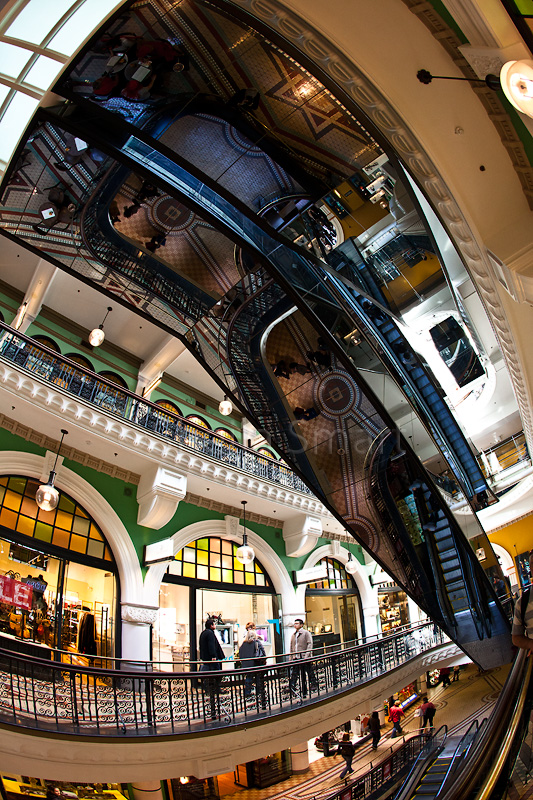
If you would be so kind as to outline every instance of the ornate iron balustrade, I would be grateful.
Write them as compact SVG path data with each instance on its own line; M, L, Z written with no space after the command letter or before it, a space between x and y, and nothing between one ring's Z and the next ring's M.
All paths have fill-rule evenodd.
M102 409L107 413L114 414L153 433L166 437L178 444L212 458L231 467L283 486L301 493L312 494L300 478L287 466L194 424L177 415L101 377L14 330L0 322L0 356L4 359L69 393Z
M122 736L184 734L209 728L227 727L292 711L353 689L386 673L445 641L443 633L431 624L401 634L324 656L247 669L171 673L134 671L135 662L122 662L123 670L109 670L35 659L0 650L0 721L28 728L80 735Z

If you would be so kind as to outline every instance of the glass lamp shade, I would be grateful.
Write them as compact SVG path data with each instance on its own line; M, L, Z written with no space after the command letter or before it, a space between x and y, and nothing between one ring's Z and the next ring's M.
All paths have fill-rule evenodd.
M236 552L236 557L239 562L244 565L250 564L254 561L255 557L255 553L252 547L244 544L238 548Z
M231 401L225 396L223 400L219 403L219 411L222 415L227 416L232 413L233 407Z
M90 344L94 347L100 346L103 342L105 338L105 334L101 326L94 329L90 332L88 339Z
M510 61L503 65L500 74L500 80L502 88L507 98L516 109L533 118L533 60L522 60L520 61Z
M351 557L345 565L345 569L348 574L353 575L357 570L358 566L356 560L352 559Z
M57 507L59 499L59 493L53 484L48 483L39 486L35 497L37 505L44 511L52 511Z

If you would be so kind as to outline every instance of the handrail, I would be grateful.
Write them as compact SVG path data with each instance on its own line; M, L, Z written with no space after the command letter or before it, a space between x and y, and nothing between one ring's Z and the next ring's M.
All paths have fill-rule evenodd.
M423 768L422 761L426 761L436 753L434 752L443 747L447 737L448 729L447 724L443 724L428 740L425 745L421 750L399 790L394 796L392 800L402 800L402 798L408 798L412 790L412 785L418 778ZM442 742L438 742L438 736L442 731Z
M441 785L435 797L439 796L443 790L448 779L454 769L454 766L459 755L464 746L465 742L471 734L472 738L464 752L464 756L466 756L471 748L473 741L479 730L479 723L477 719L474 719L465 733L461 738L456 747L452 756L450 763L442 781ZM473 735L471 733L472 727L474 731Z
M245 723L284 713L340 695L392 671L443 641L443 635L435 631L432 638L412 649L395 647L389 638L329 655L246 669L218 670L206 662L199 671L166 672L137 670L133 662L122 661L121 669L109 670L96 665L100 659L92 657L88 666L51 661L33 656L25 656L0 648L0 722L35 729L44 729L62 733L85 735L174 735Z
M113 383L15 330L11 326L0 322L0 356L63 390L124 419L186 447L217 459L246 472L305 494L311 494L310 489L290 468L273 459L236 442L230 442L222 436L199 426L149 400Z
M517 731L524 705L525 697L531 677L532 662L524 650L520 650L491 716L476 740L469 759L452 784L442 796L440 800L464 800L477 792L479 786L493 786L499 776L514 736ZM483 788L483 798L488 796ZM506 732L502 739L502 731ZM480 796L475 800L481 800Z

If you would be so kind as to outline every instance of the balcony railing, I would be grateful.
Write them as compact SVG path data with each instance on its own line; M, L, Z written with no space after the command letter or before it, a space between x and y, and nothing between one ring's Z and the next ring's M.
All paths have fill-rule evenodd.
M249 669L179 672L144 672L142 663L121 662L122 669L112 670L47 661L0 650L0 722L32 729L91 736L173 735L237 725L289 712L346 692L383 675L445 641L445 636L432 623L391 637L322 656Z
M0 357L9 362L70 394L147 430L229 466L301 493L312 494L302 480L287 466L205 429L101 377L14 330L0 322Z

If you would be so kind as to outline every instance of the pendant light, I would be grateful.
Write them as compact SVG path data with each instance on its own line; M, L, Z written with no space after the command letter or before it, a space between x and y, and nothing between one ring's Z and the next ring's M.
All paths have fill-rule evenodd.
M92 347L96 347L100 346L103 342L105 338L103 327L108 315L111 311L113 307L107 307L107 311L102 322L99 327L92 330L89 335L88 340Z
M231 402L225 394L223 399L219 405L219 413L225 416L229 416L233 410L233 406Z
M345 565L345 570L348 574L352 575L356 573L358 568L358 563L353 557L352 553L350 551L349 555L349 559Z
M56 474L56 466L64 437L68 434L67 430L61 429L62 436L57 450L53 469L50 471L48 482L39 486L35 497L38 507L44 511L52 511L57 507L59 499L59 493L54 485Z
M247 541L246 524L246 507L247 501L241 501L243 508L243 542L236 552L236 557L239 562L244 565L251 564L255 558L255 553L252 547L248 545Z

